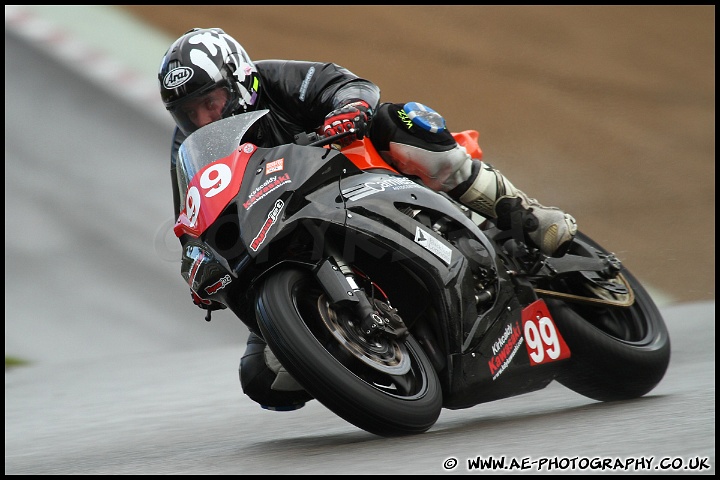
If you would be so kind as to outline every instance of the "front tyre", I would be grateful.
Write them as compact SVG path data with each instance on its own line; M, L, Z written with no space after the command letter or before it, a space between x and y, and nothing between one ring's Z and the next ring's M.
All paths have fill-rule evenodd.
M442 406L442 393L439 380L430 360L411 334L400 342L386 339L376 343L364 341L361 335L351 331L359 322L342 313L332 312L333 322L328 322L328 305L323 291L311 272L297 269L288 269L272 273L261 286L256 304L256 315L259 327L268 345L291 375L315 398L336 414L359 428L374 434L386 437L426 432L438 419ZM347 329L346 334L338 335L338 329Z

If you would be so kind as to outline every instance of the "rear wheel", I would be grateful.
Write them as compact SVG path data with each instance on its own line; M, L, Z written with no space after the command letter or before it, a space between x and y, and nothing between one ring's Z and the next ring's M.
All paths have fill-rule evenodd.
M556 323L572 353L565 372L557 379L561 384L582 395L600 401L614 401L639 397L651 391L664 377L670 358L670 341L666 325L654 301L638 280L624 268L620 280L606 281L586 272L564 282L569 294L593 298L595 302L588 302L550 298L545 299ZM593 251L608 254L603 248L582 233L578 233L576 251L571 253L579 254L583 251ZM560 290L556 284L554 290Z
M359 321L347 312L336 311L329 303L319 284L310 272L297 269L277 271L266 279L260 290L256 306L256 314L260 330L271 349L291 375L314 397L333 412L359 428L381 436L391 436L421 433L428 430L438 420L442 406L442 394L439 380L430 360L411 334L401 341L389 336L366 338L359 329Z

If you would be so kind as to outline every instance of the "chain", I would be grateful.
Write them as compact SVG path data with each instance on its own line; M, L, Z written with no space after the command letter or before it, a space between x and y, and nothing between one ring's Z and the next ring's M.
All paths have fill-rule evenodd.
M626 287L629 292L626 299L622 300L618 300L595 298L578 295L535 288L535 292L539 294L571 301L576 301L581 303L600 304L621 307L629 307L634 304L635 299L634 292L625 278L622 274L619 274L617 278Z

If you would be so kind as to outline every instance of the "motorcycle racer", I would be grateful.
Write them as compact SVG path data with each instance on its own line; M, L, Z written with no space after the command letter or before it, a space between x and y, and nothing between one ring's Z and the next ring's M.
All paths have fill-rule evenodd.
M456 142L441 115L421 103L380 103L380 87L336 64L293 60L268 60L252 61L239 42L219 28L193 28L177 39L163 56L158 75L161 98L176 124L171 147L171 176L175 218L181 210L181 197L176 180L176 166L179 146L185 138L200 127L235 114L262 109L270 110L245 137L260 147L269 147L293 142L295 134L317 130L327 137L355 128L355 138L368 137L384 159L404 174L437 191L443 192L481 215L496 219L500 228L509 228L512 212L521 211L532 221L524 223L527 241L548 256L563 256L575 236L577 227L573 217L557 208L544 206L518 189L492 165L473 157ZM240 365L240 379L244 393L264 408L274 410L291 410L302 407L311 397L281 366L260 335L251 331ZM211 310L225 307L213 302L206 304L192 291L193 301L202 308ZM342 141L341 146L351 143L352 139Z

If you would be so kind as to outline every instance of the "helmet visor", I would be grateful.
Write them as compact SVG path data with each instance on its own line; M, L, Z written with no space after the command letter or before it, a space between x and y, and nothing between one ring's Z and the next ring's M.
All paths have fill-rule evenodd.
M187 96L167 108L175 122L182 132L187 135L204 126L228 116L232 113L232 106L236 103L230 88L225 85L222 85Z

